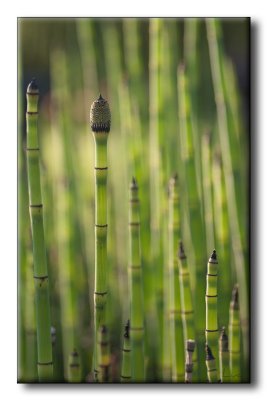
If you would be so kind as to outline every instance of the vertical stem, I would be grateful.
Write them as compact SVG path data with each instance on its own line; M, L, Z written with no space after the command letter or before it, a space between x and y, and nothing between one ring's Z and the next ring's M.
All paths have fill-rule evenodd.
M68 369L69 367L68 376L68 381L72 383L80 383L81 381L81 371L80 358L78 352L74 349L72 353L69 356Z
M238 285L235 285L232 294L232 299L230 303L229 318L229 346L230 364L230 368L231 382L235 382L237 383L241 381L240 372L240 325L239 302L239 298Z
M216 363L216 361L209 346L206 343L206 362L208 381L211 383L217 383L218 381Z
M194 313L192 299L192 295L191 291L189 269L188 271L187 260L182 243L180 240L178 256L179 272L180 285L181 301L181 307L182 319L183 325L184 339L186 343L190 340L194 340L195 345L195 338L196 334L195 332L194 317ZM194 362L194 381L197 381L196 376L197 378L198 373L197 358L196 349L194 353L194 358L192 362Z
M181 301L179 279L179 273L176 247L180 238L180 221L179 198L178 191L177 176L175 176L170 180L169 191L169 265L170 273L169 277L170 281L170 307L169 312L170 320L171 342L172 366L172 381L184 382L184 341L181 310Z
M215 367L218 360L218 328L217 305L217 287L218 265L216 251L214 250L208 262L206 280L207 281L206 288L206 331L205 329L206 337L206 342L214 356L213 356Z
M33 246L34 275L37 329L38 376L40 382L48 381L52 381L53 377L52 345L50 335L51 322L50 317L49 286L44 235L43 216L43 209L40 178L39 155L39 145L37 127L39 90L34 79L30 83L27 89L27 110L26 114L27 148L28 184L29 192L29 205Z
M193 361L193 357L195 346L195 341L191 339L187 339L189 340L186 340L186 354L185 373L185 383L190 383L192 382L193 370L194 365Z
M229 359L228 338L228 337L226 333L225 327L223 327L221 333L219 340L219 355L220 375L220 380L222 383L226 383L230 381Z
M108 102L100 95L98 100L94 101L91 107L90 116L90 122L95 142L95 284L94 299L95 311L94 315L95 327L94 365L95 379L97 380L98 369L97 362L97 346L96 344L99 327L105 325L106 314L105 316L107 289L108 291L107 280L107 198L106 194L107 186L107 142L110 129L110 123L111 117Z
M98 359L98 374L99 382L109 382L110 378L110 352L109 343L108 332L107 327L104 325L99 328L97 346L98 344L98 351L97 355Z
M127 382L131 382L131 351L130 334L129 332L130 328L130 321L128 320L126 325L125 326L124 339L123 343L122 356L121 378L121 382L125 383Z
M133 177L130 187L130 212L129 218L130 240L130 263L129 267L130 277L131 299L131 324L130 329L132 353L132 382L143 382L145 379L144 352L144 315L143 282L143 277L141 261L140 240L140 225L139 208L138 187L135 179Z

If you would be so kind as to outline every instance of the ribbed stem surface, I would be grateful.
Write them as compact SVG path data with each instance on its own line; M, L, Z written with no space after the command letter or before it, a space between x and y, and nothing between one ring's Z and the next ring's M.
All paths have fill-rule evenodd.
M36 318L37 332L38 373L39 382L52 381L53 375L52 347L50 336L51 321L50 316L49 287L44 234L43 217L43 208L41 190L39 160L39 145L37 128L38 114L38 104L39 92L34 80L29 85L27 89L27 105L26 120L27 142L27 163L28 175L29 203L33 248L34 277L35 287Z

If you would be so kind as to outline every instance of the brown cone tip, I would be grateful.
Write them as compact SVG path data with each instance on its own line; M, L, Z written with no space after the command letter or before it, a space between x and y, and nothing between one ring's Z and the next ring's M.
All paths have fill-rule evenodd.
M215 359L209 346L207 345L209 344L205 344L206 357L206 361L210 361Z
M132 180L130 185L130 189L133 190L137 190L138 188L137 182L135 177L132 177Z
M238 284L236 284L233 289L232 294L232 303L234 308L238 309L239 305L239 291Z
M34 78L33 77L27 88L27 93L37 93L35 94L39 93L39 89L36 83L36 79Z
M209 262L212 263L218 263L217 258L217 254L215 249L214 249L210 257Z
M124 335L125 338L129 338L130 323L130 320L128 320L125 326Z
M108 133L110 131L111 117L110 109L107 100L104 99L101 94L100 94L98 99L93 102L91 106L90 113L90 125L93 132L106 132Z
M179 243L179 246L178 255L179 259L183 260L181 259L186 259L186 255L185 254L183 244L181 240Z

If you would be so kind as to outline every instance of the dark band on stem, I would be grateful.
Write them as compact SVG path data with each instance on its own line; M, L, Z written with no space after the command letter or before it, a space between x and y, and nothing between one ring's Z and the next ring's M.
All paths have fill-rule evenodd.
M41 150L39 148L26 148L27 151L34 151Z
M107 167L94 167L95 170L106 170L109 168Z
M140 226L140 222L129 222L129 225L132 226Z
M76 368L80 367L80 364L76 363L73 363L69 365L71 369L72 368L75 368L76 366Z
M209 295L205 294L205 296L211 298L215 298L219 296L217 295Z
M131 350L129 349L122 349L123 352L131 352Z
M131 376L125 376L121 375L121 378L126 379L131 379Z
M217 332L220 330L217 329L213 330L207 329L204 330L207 332Z
M29 112L31 111L26 111L26 114L29 115L38 115L39 114L38 111L33 111Z
M30 203L29 207L32 208L42 208L43 206L43 204L39 204L33 205L35 204L31 205Z
M185 311L181 310L181 314L192 314L195 312L193 310Z
M205 275L210 276L218 276L218 274L210 274L208 273Z
M39 279L43 280L44 279L48 279L48 275L44 276L34 276L34 279Z
M139 199L130 199L129 202L132 203L139 203Z
M95 227L104 228L108 227L108 224L102 224L104 225L99 224L95 224Z
M53 365L53 361L49 362L37 362L37 365L43 366L42 365L46 366L44 365Z
M94 294L100 295L104 295L108 293L107 291L103 292L94 292Z

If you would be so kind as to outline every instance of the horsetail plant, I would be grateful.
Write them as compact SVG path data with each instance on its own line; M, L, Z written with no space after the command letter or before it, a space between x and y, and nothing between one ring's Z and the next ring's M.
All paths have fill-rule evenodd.
M208 344L205 345L206 355L206 362L208 381L211 383L218 383L216 361Z
M94 367L95 377L97 380L97 348L96 343L99 327L105 325L106 314L105 316L107 289L107 203L107 152L107 142L110 129L111 119L109 104L100 94L99 98L91 104L90 117L90 123L94 138L95 144L95 282L94 301L95 311L94 315L95 333L94 360Z
M74 349L72 353L69 355L68 370L68 382L73 383L80 383L81 381L81 371L80 358L78 353L76 349Z
M229 318L229 348L230 364L230 368L231 382L240 382L240 340L240 323L239 300L239 296L238 285L236 284L233 289L232 294L232 298L230 303Z
M125 383L127 382L131 382L131 354L130 333L129 334L130 327L130 321L128 320L125 326L124 337L122 353L122 357L121 378L121 382Z
M172 381L184 382L184 341L181 310L181 303L179 279L179 275L176 245L180 238L180 212L179 205L178 182L178 178L176 174L170 181L169 188L169 268L170 290L170 327L172 363Z
M181 308L183 326L184 338L187 344L190 338L191 342L195 337L194 314L192 301L192 297L190 283L190 279L189 272L187 264L187 259L185 254L183 244L180 240L179 247L178 255L179 269L180 289L181 297ZM194 353L194 360L195 370L197 370L197 361L196 350Z
M206 297L205 295L206 303L206 328L205 332L206 336L206 342L208 346L211 350L214 356L215 360L215 366L218 360L218 328L217 305L217 286L218 266L217 255L214 249L208 261L207 269L206 282Z
M97 344L98 348L98 381L103 383L104 382L109 382L110 376L110 351L109 344L108 331L107 327L104 325L100 327L98 334L98 340Z
M195 341L191 339L187 339L189 340L186 340L186 353L185 372L185 383L190 383L192 382L193 370L194 365L193 361L193 357L195 346Z
M132 355L132 382L143 382L145 379L144 354L144 310L143 287L143 282L140 245L140 222L139 209L138 186L135 178L133 178L130 187L130 207L129 218L130 240L130 263L129 268L131 296L131 303L130 307L131 313L131 319L130 331Z
M35 293L36 313L37 341L38 376L40 382L52 381L53 372L52 347L50 333L51 326L49 294L49 285L44 234L43 215L43 205L42 201L40 177L39 156L39 145L37 125L38 119L38 108L39 90L34 78L28 86L26 95L27 101L26 123L27 141L27 162L28 178L29 204L33 249L33 253Z
M223 327L219 338L219 355L220 375L220 380L222 383L226 383L230 381L229 359L228 338L225 327Z

